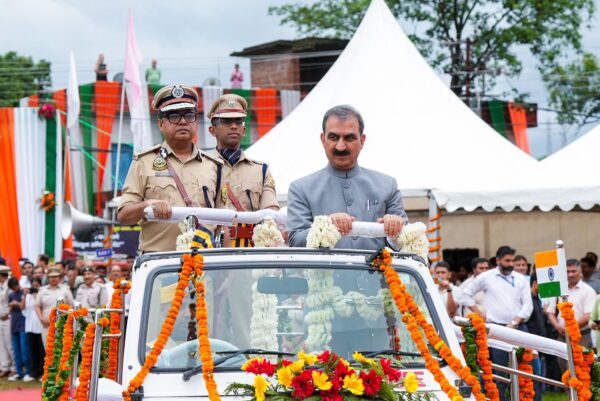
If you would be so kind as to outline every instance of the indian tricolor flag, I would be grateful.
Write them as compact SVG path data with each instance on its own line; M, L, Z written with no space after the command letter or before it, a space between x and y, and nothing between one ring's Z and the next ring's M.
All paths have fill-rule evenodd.
M564 248L557 248L557 249L535 253L535 261L537 278L540 298L551 298L566 295L568 290L566 268L566 260Z

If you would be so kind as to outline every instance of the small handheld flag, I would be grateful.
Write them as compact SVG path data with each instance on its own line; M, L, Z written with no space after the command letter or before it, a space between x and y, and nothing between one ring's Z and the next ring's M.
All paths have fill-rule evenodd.
M549 298L567 295L568 291L568 287L566 269L566 258L564 248L558 247L557 249L535 253L535 261L537 278L540 298Z

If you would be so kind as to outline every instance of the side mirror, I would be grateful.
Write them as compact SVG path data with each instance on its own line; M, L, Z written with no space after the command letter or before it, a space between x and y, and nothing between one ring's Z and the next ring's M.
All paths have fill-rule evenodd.
M308 293L308 284L307 279L295 277L262 277L258 279L257 286L257 290L259 293L268 294L295 295L302 295Z

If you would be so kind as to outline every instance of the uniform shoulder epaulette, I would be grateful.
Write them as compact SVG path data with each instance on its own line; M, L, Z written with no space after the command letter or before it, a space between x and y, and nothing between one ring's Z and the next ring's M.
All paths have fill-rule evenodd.
M211 160L220 165L223 165L223 161L219 158L214 155L211 154L203 151L200 151L201 156Z
M147 154L156 152L156 150L160 149L162 145L160 144L156 144L158 145L153 146L138 153L134 155L134 160L138 160L141 157Z

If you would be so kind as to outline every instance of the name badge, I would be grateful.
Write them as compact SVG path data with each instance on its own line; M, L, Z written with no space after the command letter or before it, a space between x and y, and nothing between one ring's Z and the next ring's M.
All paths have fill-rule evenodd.
M172 177L172 175L171 173L167 171L168 172L157 172L155 173L155 177Z

